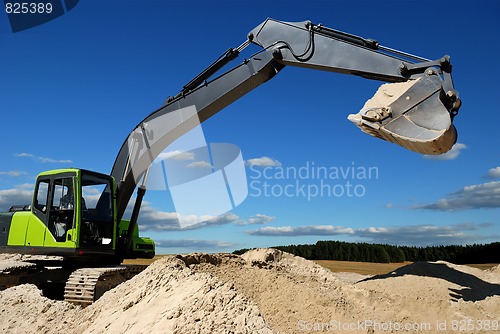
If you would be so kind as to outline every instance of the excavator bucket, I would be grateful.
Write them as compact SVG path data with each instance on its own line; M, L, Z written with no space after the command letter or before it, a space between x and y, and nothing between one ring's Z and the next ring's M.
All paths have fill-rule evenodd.
M425 76L415 80L399 83L383 84L373 97L367 101L359 113L349 115L348 119L355 124L365 133L399 145L413 151L424 154L433 155L442 154L450 150L457 140L457 133L452 121L449 111L440 99L444 94L439 76Z

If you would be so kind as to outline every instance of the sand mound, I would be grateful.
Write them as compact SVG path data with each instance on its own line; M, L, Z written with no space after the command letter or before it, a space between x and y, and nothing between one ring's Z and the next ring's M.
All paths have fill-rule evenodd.
M98 332L105 328L107 333L212 333L217 332L230 333L272 333L265 323L255 303L237 293L232 284L220 282L207 273L197 273L190 270L184 261L172 257L168 257L155 262L144 272L107 293L95 303L84 310L87 317L76 330L76 332Z
M491 268L486 271L497 274L500 274L500 265L498 265L496 266Z
M75 333L273 333L334 332L359 333L417 332L426 333L452 332L452 323L472 319L476 321L490 321L490 329L500 313L500 276L495 269L487 271L441 262L429 263L423 262L411 264L386 275L375 276L353 284L340 279L329 271L310 261L274 249L256 249L239 256L228 254L206 254L198 253L165 257L155 262L139 275L103 295L96 303L84 309L59 301L47 300L34 285L22 285L0 292L0 314L2 318L0 332L13 333L58 333L62 332ZM470 333L482 332L476 326Z
M269 265L278 263L290 266L296 266L310 268L316 267L323 268L313 262L289 253L283 252L279 250L270 248L260 248L248 251L240 257L252 265Z
M412 280L416 276L421 277L425 280L439 280L434 285L435 288L440 285L444 285L444 287L451 291L451 296L467 301L475 301L482 300L489 296L500 295L500 276L471 267L456 265L442 261L436 262L417 262L400 268L395 271L385 275L379 275L366 279L365 281L408 276L412 276Z
M0 321L0 333L15 333L19 334L40 332L41 333L61 333L65 331L72 318L73 320L73 314L77 308L71 304L61 301L56 301L43 297L41 292L35 285L25 284L0 291L0 313L2 321ZM66 318L67 314L70 317Z
M288 273L290 275L294 275L297 277L302 277L312 280L334 283L338 285L340 283L337 275L312 261L307 260L301 257L275 249L263 248L250 250L240 256L248 265L269 269L275 268L277 270Z

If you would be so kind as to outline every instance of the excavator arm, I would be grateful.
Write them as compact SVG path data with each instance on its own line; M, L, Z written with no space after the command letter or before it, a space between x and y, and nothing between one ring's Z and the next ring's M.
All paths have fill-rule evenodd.
M451 75L452 66L448 55L434 61L382 46L376 41L349 34L309 22L287 23L268 19L249 33L249 40L267 50L273 50L279 64L330 71L393 83L404 82L404 84L384 85L357 115L349 115L349 120L356 124L363 132L423 154L442 154L451 149L457 138L457 132L451 121L462 104L454 87Z
M145 181L149 167L157 156L172 142L225 107L273 77L286 66L295 66L354 75L391 83L383 86L358 114L350 115L349 119L364 132L420 153L429 154L440 154L449 150L456 141L457 135L452 122L461 104L451 78L451 66L448 55L433 61L382 46L378 42L342 32L308 22L290 23L268 19L249 33L248 40L239 47L230 49L183 88L177 95L168 98L164 105L141 121L122 146L114 164L111 175L119 181L117 200L117 218L121 219L135 188L140 183L129 229L129 240L135 226L145 188ZM212 79L221 68L236 58L245 47L251 43L261 46L262 50L232 69Z

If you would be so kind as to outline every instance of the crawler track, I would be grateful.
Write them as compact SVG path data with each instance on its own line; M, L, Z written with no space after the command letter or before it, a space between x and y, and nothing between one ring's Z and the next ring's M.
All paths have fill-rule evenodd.
M84 268L76 270L72 273L66 283L64 294L64 300L84 307L90 305L99 298L107 291L115 287L121 283L131 278L145 269L147 265L122 265L115 267L89 268Z
M0 290L2 290L12 286L14 286L25 283L30 283L30 278L38 273L41 269L36 264L32 263L16 261L4 261L0 265Z

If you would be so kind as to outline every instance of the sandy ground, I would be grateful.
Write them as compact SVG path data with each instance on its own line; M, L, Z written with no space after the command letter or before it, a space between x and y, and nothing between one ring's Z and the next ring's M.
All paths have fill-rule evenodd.
M0 292L0 333L288 333L316 333L320 332L341 333L463 333L500 332L500 270L498 266L486 271L444 262L414 263L387 274L370 277L347 273L333 273L310 261L271 249L257 249L239 256L228 254L204 254L198 253L165 257L155 262L139 275L108 292L91 306L83 309L65 302L49 300L33 285L21 285Z

